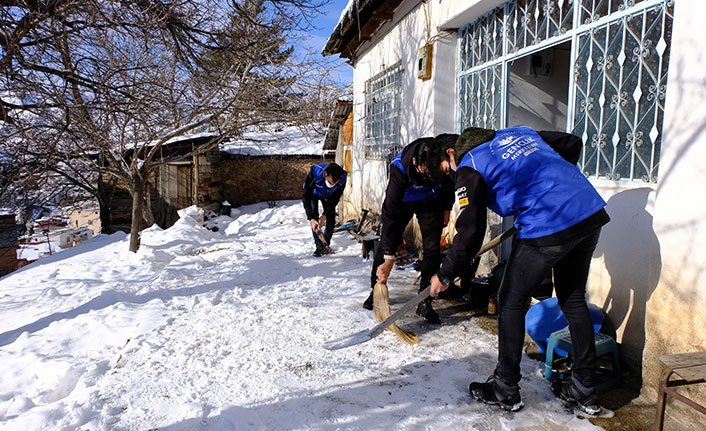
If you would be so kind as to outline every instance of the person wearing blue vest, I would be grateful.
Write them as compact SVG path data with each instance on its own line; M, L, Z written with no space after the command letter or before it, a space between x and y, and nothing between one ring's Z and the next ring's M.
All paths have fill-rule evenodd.
M335 210L345 188L348 173L335 163L322 163L313 165L303 184L303 195L302 200L306 215L310 223L316 247L314 256L319 257L326 253L326 248L316 233L316 230L324 226L323 235L329 244L335 228ZM319 218L319 200L323 207L323 214Z
M475 255L481 245L486 229L486 207L504 217L514 216L514 224L519 230L513 243L512 249L498 293L498 361L494 373L484 382L472 382L468 389L475 399L513 412L524 406L519 392L520 366L525 330L524 318L528 302L533 292L553 268L556 297L569 324L574 352L575 367L572 378L552 383L553 392L566 403L592 415L602 410L595 394L594 376L595 358L594 331L585 296L589 266L602 226L610 220L604 209L606 203L576 165L582 146L581 140L576 136L559 132L538 132L525 125L495 131L471 127L463 131L453 147L446 150L452 169L456 171L456 193L461 211L456 222L457 235L437 274L432 279L431 296L436 295L447 288L462 265Z
M422 236L423 256L421 263L420 291L428 286L431 278L438 269L441 261L440 242L442 230L448 222L449 213L454 202L453 183L448 176L448 162L445 173L441 165L441 153L434 149L442 145L441 140L434 138L420 138L407 145L392 161L389 171L389 180L382 208L382 225L379 242L374 254L374 259L371 274L371 293L362 306L367 309L373 309L373 297L372 288L377 282L386 283L394 263L397 248L402 242L403 233L412 216L416 215ZM429 323L438 324L441 320L431 304L432 297L418 305L417 314Z

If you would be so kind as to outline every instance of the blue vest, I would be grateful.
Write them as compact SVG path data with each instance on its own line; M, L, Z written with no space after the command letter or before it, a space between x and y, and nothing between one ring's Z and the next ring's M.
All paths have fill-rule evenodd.
M410 179L408 188L406 190L403 198L403 202L417 202L436 198L439 194L441 187L441 181L432 187L428 186L417 185ZM393 160L390 164L398 167L406 176L407 174L401 162L401 157L402 151Z
M311 166L315 183L313 194L321 198L327 198L335 192L345 186L347 177L347 173L344 169L342 178L334 187L330 188L325 184L325 175L324 171L328 164L329 163L322 163ZM306 183L304 183L303 188L306 188Z
M497 131L492 141L483 144L469 151L462 159L457 168L471 167L481 174L488 186L488 207L501 216L515 216L515 226L520 229L517 238L538 238L558 232L587 218L605 206L605 202L578 168L565 160L547 144L542 140L538 133L526 126L519 126Z

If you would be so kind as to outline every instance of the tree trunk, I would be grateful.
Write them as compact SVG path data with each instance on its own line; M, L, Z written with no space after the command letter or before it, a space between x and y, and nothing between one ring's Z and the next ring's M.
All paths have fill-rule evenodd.
M143 217L146 222L150 226L154 225L156 221L154 215L152 208L151 201L151 192L154 188L152 187L151 183L147 182L144 188L144 200L145 204L143 210Z
M140 234L142 229L143 221L144 200L145 196L144 190L145 186L145 181L138 175L133 175L134 186L132 196L132 216L130 234L130 239L129 250L136 253L140 245Z

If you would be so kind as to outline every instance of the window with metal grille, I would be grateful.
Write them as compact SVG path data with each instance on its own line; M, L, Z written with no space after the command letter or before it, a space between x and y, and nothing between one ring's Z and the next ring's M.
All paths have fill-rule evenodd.
M391 160L401 149L399 133L400 127L400 85L402 70L399 62L368 80L365 85L365 117L364 122L365 134L364 145L366 158L373 159Z
M674 6L674 0L513 0L460 29L458 97L458 129L470 126L499 128L507 127L508 69L511 62L525 55L563 43L570 42L572 51L567 121L566 130L581 137L584 144L579 166L586 176L617 181L622 180L656 183L658 169Z

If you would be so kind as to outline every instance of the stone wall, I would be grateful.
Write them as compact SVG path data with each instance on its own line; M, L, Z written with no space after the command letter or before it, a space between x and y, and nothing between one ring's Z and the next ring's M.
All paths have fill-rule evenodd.
M8 247L0 248L0 276L5 275L17 269L18 268L17 251L17 247L15 246L13 247Z
M18 236L21 232L23 228L19 225L15 224L15 216L14 215L0 215L0 277L11 272L18 268L17 254Z
M261 202L274 202L283 200L300 199L302 195L302 185L312 165L320 163L329 163L335 161L329 157L325 158L313 156L274 156L252 157L238 157L232 156L228 158L221 158L216 167L220 174L223 196L233 207Z

